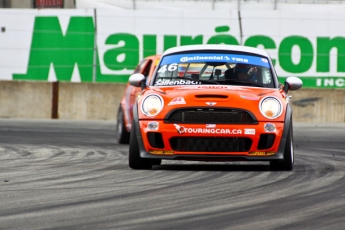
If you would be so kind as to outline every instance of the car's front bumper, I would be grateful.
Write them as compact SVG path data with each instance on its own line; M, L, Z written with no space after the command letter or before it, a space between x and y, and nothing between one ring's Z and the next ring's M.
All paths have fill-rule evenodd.
M145 120L137 123L138 130L137 131L140 149L140 154L142 158L153 158L177 160L179 159L184 160L226 161L245 160L259 161L274 160L283 160L283 152L278 151L282 140L284 141L284 128L285 124L281 122L260 122L254 125L217 125L195 124L186 124L182 125L172 124L166 124L162 121L154 121L158 126L158 130L151 130L148 125L153 122ZM237 148L229 151L213 146L212 139L219 141L226 138L232 140L237 143L236 140L250 140L250 144L241 149ZM209 141L211 146L198 147L198 146L188 148L188 150L182 150L171 143L173 139L188 139L184 142L192 142L189 140L197 139L197 143L203 146L202 140ZM266 148L263 140L267 135L274 136L274 141ZM154 133L161 137L160 144L155 144L149 136ZM275 130L269 132L264 128L268 123L275 126Z
M284 122L258 122L257 124L233 125L217 125L209 129L218 129L218 131L214 131L214 133L208 133L204 130L210 127L205 124L185 124L181 125L177 124L166 124L162 121L156 121L158 124L158 130L152 130L148 128L149 124L153 120L139 120L137 114L136 107L134 107L134 122L136 122L136 132L141 157L144 158L174 160L187 160L210 161L280 161L284 159L284 154L286 141L289 129L292 124L292 109L290 105L287 105ZM170 141L170 139L177 136L190 137L219 137L250 138L252 141L250 148L246 151L224 151L220 152L214 151L177 151L172 148ZM151 146L147 134L150 132L159 132L162 134L164 146L163 148L155 148ZM269 134L275 134L274 144L269 149L258 149L261 134ZM276 128L275 131L269 132L265 131L265 125L268 123L274 124ZM182 126L186 129L181 133L178 126ZM235 130L241 130L240 133Z

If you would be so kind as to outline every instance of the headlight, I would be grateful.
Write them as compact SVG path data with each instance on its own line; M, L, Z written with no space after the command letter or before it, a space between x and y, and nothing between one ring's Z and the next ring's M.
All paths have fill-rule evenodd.
M259 106L261 112L263 116L270 119L274 119L280 116L282 112L282 105L280 101L277 98L273 97L266 97L262 99Z
M153 116L157 115L162 109L164 104L163 98L158 95L153 94L146 96L143 100L141 108L143 113L147 116Z

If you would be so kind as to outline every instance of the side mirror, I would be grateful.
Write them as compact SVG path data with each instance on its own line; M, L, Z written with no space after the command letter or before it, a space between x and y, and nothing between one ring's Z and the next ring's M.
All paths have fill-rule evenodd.
M297 77L288 77L285 82L284 84L284 88L283 89L286 94L290 89L292 91L300 89L302 87L303 83L301 79Z
M135 73L137 74L133 74L129 77L129 81L130 85L134 86L135 87L141 87L143 91L146 87L146 79L144 75L139 73Z

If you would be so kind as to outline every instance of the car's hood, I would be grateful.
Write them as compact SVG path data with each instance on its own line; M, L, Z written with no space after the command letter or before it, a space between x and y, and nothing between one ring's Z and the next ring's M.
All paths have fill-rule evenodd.
M172 110L180 108L194 107L205 108L234 108L246 110L256 114L258 120L268 120L262 116L259 106L261 100L267 96L273 96L279 99L283 106L283 113L280 119L284 116L287 101L282 94L282 92L278 89L255 87L239 86L206 85L197 86L150 87L146 91L142 96L144 99L146 95L155 94L161 96L164 102L164 107L158 116L152 117L154 119L163 119Z
M186 100L191 101L197 101L201 99L205 100L209 100L211 99L215 101L224 101L225 99L232 100L244 99L247 100L259 100L264 97L268 95L276 94L280 94L278 89L264 88L257 87L235 86L209 85L203 85L201 86L186 86L176 87L178 86L170 87L151 87L151 89L159 94L166 99L173 99L177 97L182 97Z

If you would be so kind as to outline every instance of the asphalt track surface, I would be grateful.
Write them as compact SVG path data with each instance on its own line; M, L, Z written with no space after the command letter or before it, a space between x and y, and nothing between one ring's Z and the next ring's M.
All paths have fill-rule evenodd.
M0 229L175 229L256 229L294 229L332 229L345 230L345 124L314 124L294 123L295 167L291 172L270 171L266 162L252 163L235 162L227 163L212 163L176 161L163 161L162 166L156 166L151 170L130 170L127 163L128 145L117 145L114 141L115 123L107 121L78 121L0 119Z

